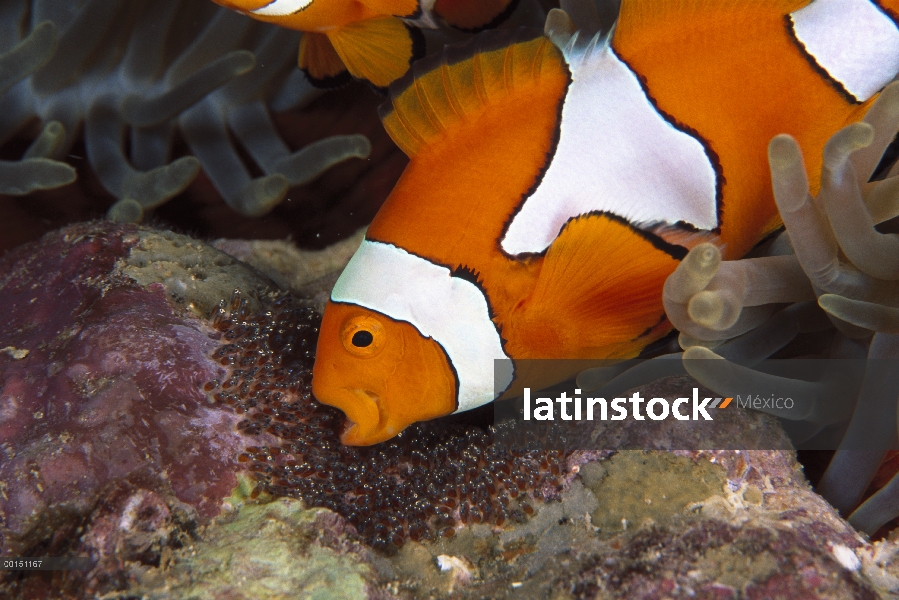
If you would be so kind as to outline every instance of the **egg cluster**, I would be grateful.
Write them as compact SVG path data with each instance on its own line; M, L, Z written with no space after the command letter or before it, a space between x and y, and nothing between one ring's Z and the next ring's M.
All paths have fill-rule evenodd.
M236 291L228 305L221 303L213 316L213 325L221 334L221 343L212 356L227 369L226 379L207 383L205 389L216 402L245 417L237 427L248 436L266 432L280 439L280 445L247 447L238 458L259 482L257 489L278 496L298 497L311 506L328 508L342 515L354 526L364 541L375 548L391 554L408 539L423 540L452 536L463 524L484 523L500 526L508 522L521 522L534 511L533 500L543 500L560 486L564 463L562 451L525 450L521 447L501 447L492 443L492 430L437 421L413 425L392 440L370 447L345 447L338 438L345 419L340 411L318 403L311 395L311 373L320 317L313 309L296 306L288 296L276 301L267 312L251 317L246 300Z

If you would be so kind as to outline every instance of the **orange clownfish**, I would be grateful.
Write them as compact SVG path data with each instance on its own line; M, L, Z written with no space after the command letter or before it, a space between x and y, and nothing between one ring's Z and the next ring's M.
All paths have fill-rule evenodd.
M518 0L213 0L219 4L259 20L305 32L300 42L299 65L314 82L328 86L340 83L349 75L367 80L379 87L386 87L407 72L412 61L421 57L424 51L424 40L416 28L436 28L441 21L462 30L475 31L495 25L513 11Z
M629 358L670 331L661 300L663 283L692 246L706 240L718 244L727 260L740 257L780 224L771 189L766 147L775 134L790 133L803 148L808 173L820 173L822 149L832 133L863 116L875 96L899 71L899 0L744 0L688 1L624 0L612 39L559 49L543 36L492 32L416 64L414 78L397 82L382 112L383 124L411 161L334 288L324 314L313 375L313 395L342 410L349 420L341 440L357 446L389 439L412 423L478 407L496 399L493 359L566 358ZM518 372L500 373L497 390L512 390Z

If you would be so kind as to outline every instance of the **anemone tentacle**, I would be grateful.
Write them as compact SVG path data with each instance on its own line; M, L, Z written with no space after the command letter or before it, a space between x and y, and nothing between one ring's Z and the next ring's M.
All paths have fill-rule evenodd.
M786 228L773 243L762 246L755 257L722 262L716 248L706 243L693 249L666 283L664 303L670 320L682 333L680 340L686 369L700 382L723 395L736 385L767 381L768 375L724 361L690 361L696 358L760 361L789 344L800 332L832 330L831 343L821 354L824 359L867 358L864 376L847 388L834 382L777 381L781 389L806 385L815 399L803 414L780 415L799 420L793 441L802 442L836 425L845 428L837 451L816 489L858 527L870 534L899 515L899 481L897 477L859 506L886 453L897 441L896 399L883 391L899 389L894 362L899 356L899 269L896 234L879 232L874 226L898 216L899 177L891 173L885 180L869 181L899 127L899 82L886 87L863 121L840 129L825 146L820 192L812 198L799 145L788 135L775 136L768 149L775 200ZM772 317L758 319L757 309L765 309Z
M298 33L252 21L213 4L180 0L86 0L70 3L33 0L5 3L0 15L0 145L24 131L30 122L41 121L45 126L20 161L0 161L0 193L19 195L72 183L77 173L64 161L83 127L88 163L96 170L102 186L118 200L106 216L114 220L134 220L183 191L203 169L231 207L245 215L263 215L284 198L289 186L305 184L344 159L368 156L370 148L364 136L333 136L293 153L282 140L271 120L271 110L292 108L312 99L315 94L296 67ZM172 158L173 140L180 132L193 156ZM266 175L254 178L240 154L242 145Z

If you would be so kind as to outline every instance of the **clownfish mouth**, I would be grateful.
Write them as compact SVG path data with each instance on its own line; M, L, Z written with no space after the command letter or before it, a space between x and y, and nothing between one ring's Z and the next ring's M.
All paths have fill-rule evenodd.
M379 395L367 390L356 388L345 388L354 397L349 401L338 406L345 414L347 418L347 424L341 436L343 443L353 445L359 444L361 440L369 439L378 430L382 420Z

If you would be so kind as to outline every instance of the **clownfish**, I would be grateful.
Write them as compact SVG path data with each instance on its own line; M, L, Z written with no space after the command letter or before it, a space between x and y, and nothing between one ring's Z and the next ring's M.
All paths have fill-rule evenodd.
M218 4L262 21L305 32L300 43L298 64L313 82L328 87L345 82L349 75L370 81L375 86L384 88L407 72L412 61L424 54L424 40L417 28L436 28L441 21L464 31L478 31L498 24L514 10L518 0L213 0Z
M411 75L391 86L391 98L381 111L383 125L411 160L333 290L324 313L313 374L313 395L347 414L343 443L363 446L389 439L412 423L479 407L514 389L516 360L536 358L627 359L670 331L662 303L662 285L693 245L712 240L727 260L740 257L781 224L772 193L766 146L777 134L790 133L803 149L808 173L820 173L822 148L833 132L862 118L877 94L899 71L899 0L695 0L689 1L623 0L617 25L608 40L558 49L547 37L525 32L487 32L469 43L415 63ZM513 369L494 378L494 359L510 359Z

